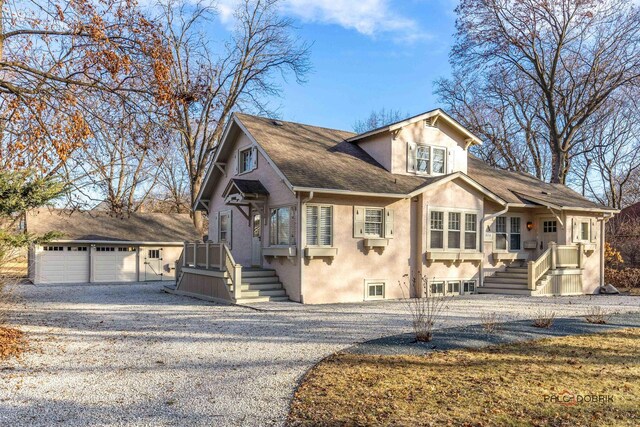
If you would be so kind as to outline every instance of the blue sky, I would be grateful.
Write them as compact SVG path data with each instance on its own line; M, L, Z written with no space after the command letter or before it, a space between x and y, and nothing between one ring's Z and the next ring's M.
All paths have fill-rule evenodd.
M293 79L283 85L282 98L274 100L274 105L280 105L278 112L282 119L350 130L356 120L366 118L370 111L382 108L397 109L410 114L416 114L437 107L437 101L433 93L433 80L449 74L448 56L455 22L454 9L457 2L449 0L283 0L283 12L294 20L302 38L313 43L311 54L312 70L307 77L307 82L299 86ZM225 20L234 0L219 0L220 20Z

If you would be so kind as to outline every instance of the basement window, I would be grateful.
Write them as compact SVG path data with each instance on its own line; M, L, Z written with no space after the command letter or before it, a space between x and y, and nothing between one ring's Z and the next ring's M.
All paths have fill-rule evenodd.
M384 299L385 289L385 282L367 282L367 290L366 299L370 300L373 299Z

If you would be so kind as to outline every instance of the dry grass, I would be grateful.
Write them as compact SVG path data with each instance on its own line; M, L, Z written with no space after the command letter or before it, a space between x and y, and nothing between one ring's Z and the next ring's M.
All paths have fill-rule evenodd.
M372 356L348 354L337 354L323 361L310 372L294 396L289 417L290 425L317 426L427 426L431 425L482 426L506 425L511 426L637 426L640 422L640 363L640 329L628 329L602 334L548 339L532 342L499 346L477 350L461 350L431 353L425 356ZM613 403L565 403L545 401L545 396L560 395L562 399L568 393L583 395L593 394L612 395Z

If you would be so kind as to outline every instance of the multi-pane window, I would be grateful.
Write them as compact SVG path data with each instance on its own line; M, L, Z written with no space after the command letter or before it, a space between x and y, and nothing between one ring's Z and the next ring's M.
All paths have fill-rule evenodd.
M384 290L385 286L384 283L368 283L367 286L367 298L370 299L379 299L384 298Z
M553 220L549 220L551 221L543 221L543 232L546 233L556 233L557 231L557 221Z
M256 161L255 157L256 155L256 150L252 148L248 148L239 152L239 173L243 173L248 172L256 168Z
M147 258L150 259L159 259L160 257L160 250L158 249L150 249L149 251L148 249L148 254Z
M136 252L136 248L134 247L118 247L118 252Z
M70 246L66 249L69 251L78 252L85 252L89 249L85 246Z
M442 148L423 145L418 145L415 149L415 161L415 172L423 174L442 174L446 173L446 158L447 152L446 148Z
M64 247L60 246L44 246L43 249L45 251L63 251L64 249Z
M507 217L501 216L496 218L495 227L495 233L496 231L495 240L495 248L498 250L507 250Z
M464 281L463 284L463 293L474 293L475 291L475 281L471 280L472 281Z
M444 248L444 212L438 211L432 211L430 218L430 247L433 249L440 249Z
M581 222L580 225L580 236L581 240L586 241L590 240L590 232L589 234L590 228L590 223L588 222Z
M510 217L510 250L514 251L521 249L521 217Z
M364 230L365 236L382 237L383 235L383 229L384 209L376 208L365 208L365 217Z
M271 209L270 216L270 245L295 245L295 226L294 221L293 208L289 207L282 207Z
M231 213L228 211L224 212L220 212L219 217L219 241L222 243L229 243L231 239Z
M433 169L432 173L441 174L445 173L445 167L446 149L437 148L433 148Z
M477 214L473 214L465 213L465 249L477 249Z
M457 212L448 212L448 248L455 249L460 249L461 233L461 214Z
M426 146L418 146L416 150L416 166L417 172L422 173L429 173L430 169L430 147Z
M332 222L333 210L332 206L326 206L308 205L306 209L306 226L307 246L332 246Z
M99 252L113 252L115 251L115 247L96 247L96 251Z
M430 291L431 289L431 295L440 294L444 294L444 282L431 282Z
M458 281L451 281L447 282L447 293L452 294L459 294L460 292L460 282Z
M477 214L473 213L431 211L429 221L429 245L430 249L474 250L477 249Z

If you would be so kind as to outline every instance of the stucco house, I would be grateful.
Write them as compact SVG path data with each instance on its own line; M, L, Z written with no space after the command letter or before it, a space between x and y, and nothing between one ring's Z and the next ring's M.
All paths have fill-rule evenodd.
M604 224L616 211L588 200L565 186L546 183L528 175L494 169L469 153L469 147L482 142L439 108L362 134L236 113L231 117L194 207L207 212L209 219L209 243L186 243L173 292L209 299L237 302L287 299L311 304L400 298L402 276L427 278L426 286L418 288L413 296L451 295L469 293L496 293L526 295L594 294L603 281Z

